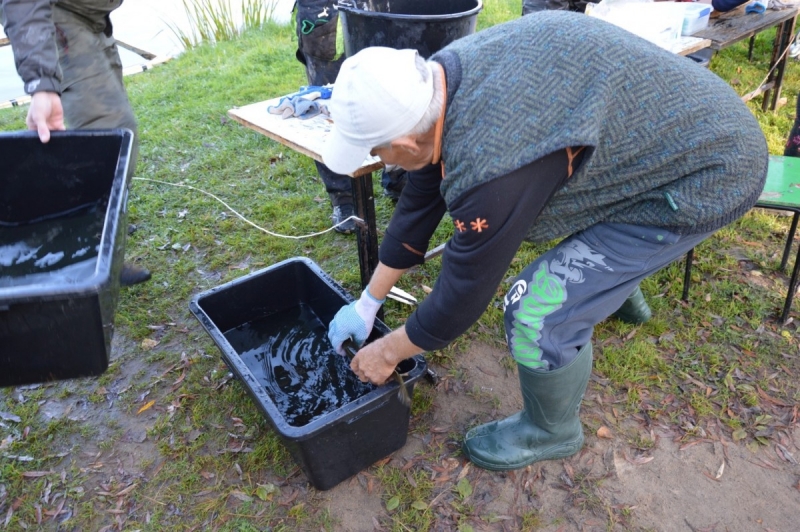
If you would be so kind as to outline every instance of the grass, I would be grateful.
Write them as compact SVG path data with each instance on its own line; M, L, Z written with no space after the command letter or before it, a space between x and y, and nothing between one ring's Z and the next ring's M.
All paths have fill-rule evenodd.
M242 0L239 12L235 12L231 5L230 0L181 0L188 23L188 29L184 29L178 25L171 22L166 22L168 27L178 39L185 49L191 49L203 43L213 43L232 40L244 32L254 29L261 29L272 17L276 3L271 0Z
M354 239L331 233L301 241L270 237L241 222L219 203L192 190L137 179L129 191L129 220L140 228L129 239L125 255L155 272L152 282L122 291L116 317L120 357L103 377L24 390L0 390L0 411L19 416L21 421L0 426L0 523L8 516L8 530L63 527L78 530L337 530L337 526L320 496L290 481L302 476L286 448L239 384L231 383L216 346L196 324L186 305L193 295L286 258L307 255L354 294L360 285ZM784 405L799 401L796 322L783 327L773 319L785 296L786 276L776 272L789 219L769 212L753 211L697 248L690 302L681 303L682 265L674 265L644 281L643 288L654 310L654 320L637 328L609 320L596 328L595 376L608 385L594 389L621 410L617 419L647 419L679 427L686 442L721 424L729 438L756 448L767 443L787 420ZM306 82L303 68L295 59L296 39L292 28L266 23L233 39L201 44L159 68L125 79L139 121L142 145L136 177L196 187L218 195L253 222L282 234L306 234L328 228L330 205L311 161L226 118L226 110L294 91ZM382 523L387 530L426 530L441 517L429 506L442 492L421 464L406 471L385 462L369 469L358 478L378 492L389 517ZM114 418L90 427L66 418L47 422L41 403L51 396L136 420L154 449L142 459L142 478L118 472L101 476L85 452L108 452L127 443L129 424ZM727 49L713 58L711 68L744 95L762 80L769 60L773 31L758 35L752 63L747 61L746 42ZM458 354L476 342L503 343L502 297L509 283L504 283L478 323L449 347L427 357L458 376ZM783 85L788 103L775 112L762 112L759 98L747 103L763 127L771 153L780 154L793 119L793 104L800 86L797 63L791 62ZM577 508L608 518L609 528L631 519L627 509L611 509L595 487L603 480L577 476L571 490ZM466 483L449 485L447 497L459 530L471 530L478 517L469 476ZM420 385L416 394L410 432L422 436L430 429L435 389ZM407 274L399 286L422 300L434 282L441 263L433 261ZM480 29L517 16L520 2L488 0L477 24ZM23 130L26 107L0 111L0 131ZM418 463L437 465L458 452L453 446L431 445ZM508 280L547 247L525 244L512 265ZM639 448L653 445L648 435L619 421L615 428ZM402 324L409 308L390 300L386 305L386 322L392 327ZM517 524L531 530L548 524L540 513L529 508ZM394 209L389 200L376 196L378 227L385 227ZM444 222L432 243L445 242L451 230ZM585 418L587 430L612 421ZM63 500L71 513L40 514L57 508Z

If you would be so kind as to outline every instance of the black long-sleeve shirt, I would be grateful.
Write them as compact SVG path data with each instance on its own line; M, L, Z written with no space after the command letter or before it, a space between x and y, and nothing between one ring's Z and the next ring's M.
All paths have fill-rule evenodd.
M455 230L443 253L441 271L432 292L408 318L405 327L410 340L416 345L428 351L442 348L468 329L484 312L530 228L547 202L577 168L583 155L569 157L566 150L561 150L529 164L511 173L474 188L455 200L449 209ZM380 247L380 260L384 265L403 270L422 263L432 235L448 208L440 192L442 177L441 167L437 164L409 174L408 180Z

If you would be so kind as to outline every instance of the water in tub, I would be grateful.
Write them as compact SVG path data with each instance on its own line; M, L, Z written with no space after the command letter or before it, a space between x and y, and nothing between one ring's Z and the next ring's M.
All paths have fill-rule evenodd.
M56 215L24 223L0 223L0 288L39 284L74 284L90 278L95 271L107 205L106 199Z
M263 385L286 422L290 425L300 427L325 414L332 412L374 389L373 385L360 382L350 368L347 358L337 354L327 339L327 328L308 305L300 304L299 306L246 323L224 333L226 338L256 379Z

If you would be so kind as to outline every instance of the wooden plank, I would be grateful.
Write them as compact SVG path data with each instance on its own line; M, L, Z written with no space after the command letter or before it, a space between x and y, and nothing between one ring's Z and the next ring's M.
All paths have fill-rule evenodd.
M320 154L322 146L332 126L330 118L321 114L309 119L300 119L293 117L284 119L279 115L269 113L267 108L279 104L280 98L259 102L242 107L229 110L227 115L239 123L315 160L324 163ZM351 174L352 177L358 177L370 173L383 167L383 163L377 157L369 157L360 168Z
M142 57L148 60L152 60L156 58L156 54L151 53L147 51L124 42L117 39L115 39L116 43L118 46L133 52Z
M720 50L794 17L800 12L800 6L794 5L786 9L777 11L769 9L761 14L748 14L744 12L745 5L734 10L724 13L710 20L708 28L695 33L693 36L709 39L713 42L711 46L714 50Z
M745 102L749 101L758 96L768 91L772 90L775 86L775 82L768 82L754 90L748 93L741 97L741 101Z

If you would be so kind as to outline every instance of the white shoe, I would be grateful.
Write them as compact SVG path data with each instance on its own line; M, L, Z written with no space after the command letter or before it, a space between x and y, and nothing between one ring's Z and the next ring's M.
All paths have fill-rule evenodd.
M790 45L788 53L789 57L796 58L800 57L800 34L795 38L795 42Z

